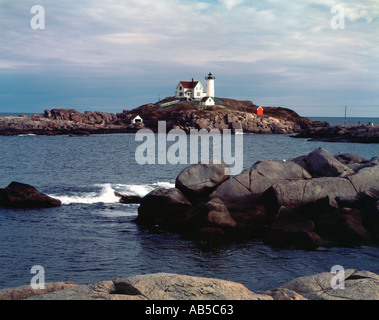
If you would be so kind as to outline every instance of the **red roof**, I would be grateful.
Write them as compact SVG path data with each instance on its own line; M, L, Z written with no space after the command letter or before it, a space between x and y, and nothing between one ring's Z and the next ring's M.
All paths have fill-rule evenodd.
M188 89L192 89L196 87L196 85L200 82L198 81L192 81L190 82L186 81L182 81L180 82L183 87L183 88Z

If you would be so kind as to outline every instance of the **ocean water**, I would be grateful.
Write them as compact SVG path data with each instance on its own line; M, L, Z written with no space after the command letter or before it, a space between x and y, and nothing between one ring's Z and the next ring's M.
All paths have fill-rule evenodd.
M369 123L373 123L375 125L379 125L379 118L375 117L347 117L346 120L346 125L364 124L365 125ZM344 125L345 123L345 118L343 117L309 117L309 119L317 121L324 121L328 122L331 126L338 125Z
M311 251L273 248L258 240L242 242L222 243L183 240L177 235L157 230L153 232L134 223L139 205L119 203L113 191L142 196L157 187L173 187L177 176L186 165L138 165L135 156L136 148L142 143L135 141L135 134L112 134L83 137L22 135L6 137L0 136L0 187L5 187L13 181L31 184L41 191L61 200L63 204L60 208L26 210L0 209L0 289L29 284L33 276L30 269L35 265L44 266L46 282L69 281L82 284L148 273L167 272L218 278L242 283L251 290L258 293L278 286L296 277L322 272L329 272L334 265L379 273L379 250L377 246L364 245L351 248L322 248ZM287 159L308 153L319 147L324 147L333 154L351 152L370 158L379 155L379 145L341 143L313 142L302 139L294 139L287 135L243 135L243 161L244 169L259 160L272 159ZM166 151L156 149L156 153Z

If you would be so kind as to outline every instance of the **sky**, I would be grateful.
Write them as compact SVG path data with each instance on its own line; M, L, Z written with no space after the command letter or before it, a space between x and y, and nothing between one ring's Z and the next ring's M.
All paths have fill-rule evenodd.
M215 75L215 96L251 101L258 105L289 107L303 116L343 116L347 105L347 116L379 117L379 0L345 1L323 0L257 0L67 0L63 1L43 0L0 0L0 112L39 113L45 109L62 108L73 108L79 111L121 112L174 94L178 81L200 80L205 88L205 77L210 71ZM36 5L42 6L44 12L31 9Z

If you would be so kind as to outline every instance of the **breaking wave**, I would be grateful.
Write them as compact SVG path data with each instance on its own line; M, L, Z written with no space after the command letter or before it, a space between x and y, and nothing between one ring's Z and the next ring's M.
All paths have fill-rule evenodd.
M63 205L78 204L93 204L102 203L106 204L119 203L120 198L114 194L117 192L124 195L132 196L136 196L143 197L151 191L157 188L172 188L175 186L173 183L165 182L158 182L151 184L138 185L116 184L97 184L93 186L100 188L98 192L78 192L68 195L49 195L52 197L61 201Z

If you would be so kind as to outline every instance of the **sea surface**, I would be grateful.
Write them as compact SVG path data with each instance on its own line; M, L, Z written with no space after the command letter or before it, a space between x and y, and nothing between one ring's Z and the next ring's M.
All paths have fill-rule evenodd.
M346 125L355 125L359 124L366 125L370 123L370 124L379 125L379 118L373 117L364 117L366 118L360 117L347 117L346 120ZM341 117L309 117L309 119L317 121L324 121L328 122L331 126L338 125L344 125L345 123L345 118Z
M296 277L330 271L334 265L379 273L379 247L372 245L349 247L321 248L311 251L273 248L258 240L242 242L224 243L182 240L178 235L157 230L153 232L138 226L134 221L137 215L138 205L128 205L119 203L114 190L125 194L142 196L157 187L173 188L176 177L188 164L174 165L138 165L135 157L136 149L142 142L135 141L135 134L110 134L82 137L21 135L17 136L0 137L0 187L5 187L13 181L31 184L41 191L61 200L63 204L60 208L27 210L0 209L0 289L29 284L33 276L30 269L37 264L44 268L46 282L70 281L83 284L149 273L166 272L217 278L239 282L258 293L275 288ZM342 153L356 153L368 159L379 155L379 145L318 142L292 138L288 135L250 135L243 135L243 151L243 168L249 167L259 160L272 159L287 159L306 154L319 147L323 147L333 154ZM156 148L155 154L167 151Z

